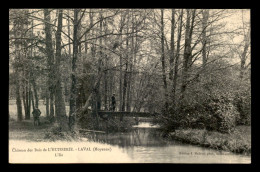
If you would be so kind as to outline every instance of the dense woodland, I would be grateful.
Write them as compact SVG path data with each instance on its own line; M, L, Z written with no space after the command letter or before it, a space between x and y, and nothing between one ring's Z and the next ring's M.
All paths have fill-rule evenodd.
M41 99L45 102L46 110L46 117L52 122L57 121L62 130L69 130L77 121L91 110L110 110L112 93L116 98L116 111L141 111L160 114L155 117L154 122L159 124L167 130L173 130L178 127L205 127L209 130L216 130L222 132L229 132L235 125L250 125L251 107L251 59L250 10L241 9L110 9L9 9L9 99L15 99L17 108L17 121L27 120L31 118L32 109L37 108ZM67 105L69 110L65 110Z

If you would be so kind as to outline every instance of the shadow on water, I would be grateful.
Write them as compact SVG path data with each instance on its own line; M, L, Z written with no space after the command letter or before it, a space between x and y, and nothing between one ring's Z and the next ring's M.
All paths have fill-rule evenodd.
M167 145L167 142L160 137L158 132L156 128L134 128L129 132L119 133L105 133L107 134L99 133L92 133L88 136L87 136L90 141L105 143L113 145L117 145L120 147L145 146L147 147L152 146L162 146Z

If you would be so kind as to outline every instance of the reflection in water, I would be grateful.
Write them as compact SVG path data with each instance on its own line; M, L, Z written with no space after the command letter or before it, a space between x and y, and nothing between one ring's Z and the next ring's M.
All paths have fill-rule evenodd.
M149 163L249 163L252 161L250 156L239 155L223 151L219 151L201 147L185 144L175 141L166 141L162 139L156 129L157 128L147 126L147 124L140 124L141 127L135 127L131 132L125 133L113 133L107 134L97 133L89 135L88 137L90 141L95 142L103 143L116 146L132 160L132 162Z

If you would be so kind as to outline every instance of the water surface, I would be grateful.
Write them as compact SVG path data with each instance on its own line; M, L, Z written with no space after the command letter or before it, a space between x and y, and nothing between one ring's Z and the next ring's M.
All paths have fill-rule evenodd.
M92 134L87 138L92 142L105 144L113 146L118 148L122 152L120 153L126 154L129 160L129 163L251 163L251 157L249 156L231 153L229 152L216 150L182 143L177 141L167 141L161 137L156 129L156 126L152 126L148 123L140 123L139 125L135 126L133 130L129 132L125 133L114 133L106 134L98 133Z

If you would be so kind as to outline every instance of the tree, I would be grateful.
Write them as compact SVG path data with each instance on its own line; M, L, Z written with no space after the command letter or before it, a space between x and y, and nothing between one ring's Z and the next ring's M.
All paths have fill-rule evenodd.
M183 14L183 8L181 11L179 23L178 28L178 33L177 44L175 61L174 70L173 86L172 90L173 98L173 104L175 108L176 106L175 107L176 99L176 89L177 85L178 71L180 52L180 46L182 31Z
M166 68L165 59L164 44L164 11L165 10L161 9L161 57L162 69L163 79L164 87L165 103L166 112L168 108L168 92L167 87L166 72L165 73Z
M49 89L49 96L46 97L50 97L50 103L49 101L50 109L50 118L52 122L54 118L54 80L54 52L53 48L52 37L50 15L50 10L48 9L44 9L44 13L45 29L45 37L46 51L48 66L49 71L47 84Z
M169 79L172 80L173 80L173 71L175 54L174 50L175 46L174 38L175 26L175 10L173 9L172 8L171 24L171 34L170 49L170 58L169 62L170 68Z
M249 55L250 47L251 40L250 42L250 27L246 26L247 25L248 25L244 20L243 16L244 17L243 11L242 9L242 27L243 43L243 49L242 53L239 54L240 60L240 76L241 80L244 79L245 70L248 68L251 62L250 61L247 65L246 63L248 59Z
M61 78L60 66L61 60L61 36L63 15L63 10L58 10L58 25L56 35L56 47L55 66L55 114L57 115L57 119L60 125L61 130L65 131L68 130L68 120L67 120L65 104L63 94L62 95Z
M196 10L192 10L188 9L186 10L187 14L186 24L185 31L185 43L184 48L183 65L182 78L181 95L181 101L184 97L185 92L187 85L187 81L189 69L191 65L192 59L192 50L191 46L193 30L194 25L195 15Z
M207 60L207 44L208 40L207 36L207 32L208 28L207 30L208 25L209 11L210 10L206 9L202 11L202 17L203 15L202 22L202 47L203 45L202 51L203 67L205 67Z
M76 108L76 102L77 92L76 87L77 83L76 78L76 63L78 56L78 31L79 21L78 19L79 9L74 9L74 13L73 30L73 48L72 65L71 82L70 97L70 101L69 124L72 129L73 124L74 126Z
M24 72L25 68L24 69L25 64L24 61L26 60L24 56L26 55L25 53L26 41L21 38L25 37L25 35L24 31L25 31L28 24L28 21L25 16L26 16L27 11L20 10L16 11L12 10L8 12L13 18L11 24L13 24L12 30L14 42L13 41L14 49L14 61L13 66L16 79L15 78L16 94L17 115L17 121L22 121L23 119L22 109L21 92L21 88L25 89L23 88L25 87L21 87L21 83L24 82L23 70ZM26 117L28 118L28 108L27 104L25 104L25 94L23 94L23 97L25 112Z

